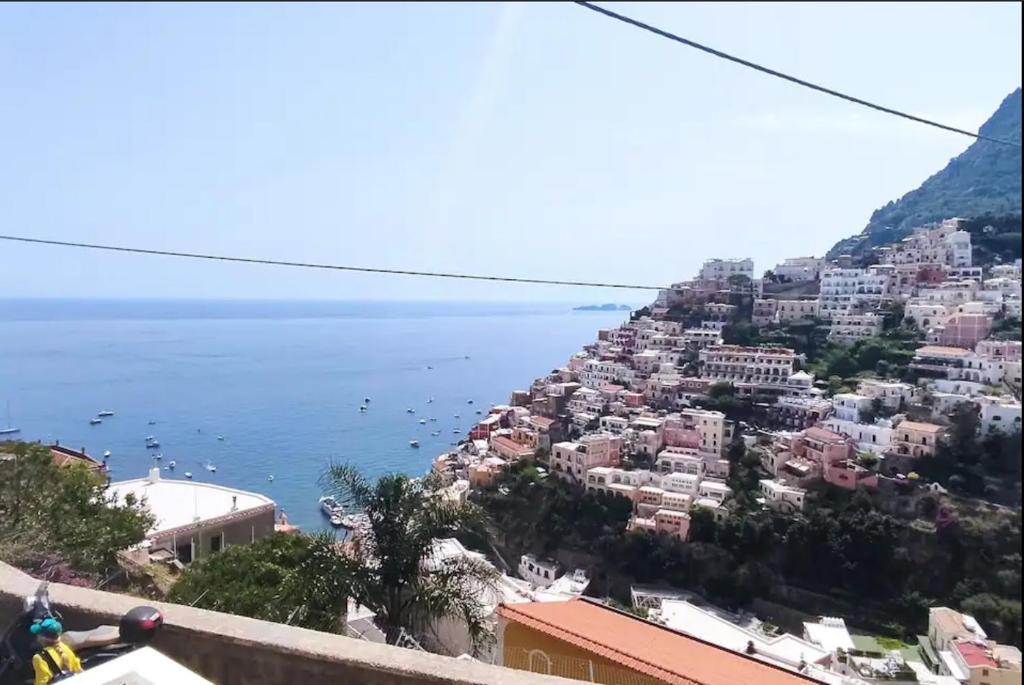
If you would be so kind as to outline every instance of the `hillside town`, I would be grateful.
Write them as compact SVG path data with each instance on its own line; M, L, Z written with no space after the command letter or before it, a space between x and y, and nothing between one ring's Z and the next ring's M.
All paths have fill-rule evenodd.
M973 414L978 438L1019 435L1021 427L1021 262L977 265L972 258L971 235L952 219L918 229L900 243L874 250L866 260L790 258L756 278L752 259L708 259L694 279L674 284L618 328L604 330L565 364L497 406L473 427L466 442L434 459L433 471L446 479L450 497L464 498L503 487L503 474L523 463L533 464L541 478L562 479L584 491L625 498L632 508L627 530L661 534L687 542L697 511L722 521L736 505L730 451L739 445L760 462L754 499L759 507L798 517L816 488L868 493L888 511L915 514L924 498L937 503L932 519L936 525L956 515L950 492L959 482L922 476L951 432L956 411ZM893 651L866 636L851 636L842 618L827 617L806 626L804 636L769 634L728 613L658 592L636 595L633 607L650 610L649 617L679 631L804 672L819 671L821 682L1020 683L1020 650L988 640L975 619L946 608L931 608L928 633L913 648ZM896 330L904 346L904 362L880 360L869 369L850 369L845 376L818 377L806 351L761 341L740 345L740 334L755 339L797 325L820 331L827 350L857 349ZM1000 335L1001 322L1012 322L1016 335ZM731 404L711 409L723 397Z

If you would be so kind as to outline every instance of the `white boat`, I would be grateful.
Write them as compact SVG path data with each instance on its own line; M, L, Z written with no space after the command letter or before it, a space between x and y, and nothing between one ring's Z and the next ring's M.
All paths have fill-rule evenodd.
M224 436L219 435L215 437L218 441L222 441L225 439Z
M455 434L459 434L461 433L460 429L453 429L452 433Z
M274 481L274 475L270 474L272 475L268 475L267 481L272 482Z
M107 417L114 416L115 412L108 410L103 410L99 412L98 412L97 416L100 417Z
M90 425L95 425L100 424L102 423L102 419L98 418L93 418L89 421Z
M431 434L431 436L435 436L435 437L440 435L440 431L433 431Z
M156 449L160 447L160 443L158 441L154 440L153 441L147 442L145 446L147 450L148 449Z
M193 477L191 472L185 472L185 474L184 474L186 479L192 479L192 477Z
M176 461L172 460L168 462L168 468L172 470L176 467Z
M112 453L111 452L110 450L105 450L102 455L105 459L110 457Z
M7 403L6 420L6 427L0 428L0 435L9 435L14 434L20 432L20 429L12 426L10 416L10 402Z
M209 462L204 466L208 472L216 472L217 470L217 466L213 464Z
M427 420L425 419L420 419L418 423L422 425L427 423Z
M434 399L433 398L429 398L427 401L428 405L429 404L433 403Z
M459 414L455 414L454 417L455 419L459 419L460 417L460 415Z
M409 442L409 446L415 448L421 447L419 441L415 440L410 440Z
M145 442L150 442L156 440L155 436L151 435L145 437Z
M163 453L156 453L153 458L158 461L162 460L163 455L161 454Z
M361 412L365 412L368 411L368 407L365 405L363 405L359 407L359 411Z
M406 412L410 414L414 414L415 413L414 409L410 408L407 408Z

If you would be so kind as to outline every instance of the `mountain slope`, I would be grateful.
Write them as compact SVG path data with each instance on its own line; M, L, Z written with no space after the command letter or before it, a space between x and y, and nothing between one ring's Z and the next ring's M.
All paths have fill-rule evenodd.
M996 215L1020 214L1021 210L1021 147L979 140L913 191L875 211L863 233L839 242L827 253L830 258L846 253L858 254L872 247L891 243L901 239L917 226L955 216L969 218L985 214ZM1006 97L994 114L980 128L979 133L990 137L1021 142L1021 88Z

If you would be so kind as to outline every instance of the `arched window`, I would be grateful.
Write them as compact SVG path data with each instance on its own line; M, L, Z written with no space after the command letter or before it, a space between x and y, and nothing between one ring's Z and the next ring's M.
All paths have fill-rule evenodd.
M534 649L529 651L528 656L528 667L531 672L551 674L551 660L543 650ZM537 660L535 667L535 659Z

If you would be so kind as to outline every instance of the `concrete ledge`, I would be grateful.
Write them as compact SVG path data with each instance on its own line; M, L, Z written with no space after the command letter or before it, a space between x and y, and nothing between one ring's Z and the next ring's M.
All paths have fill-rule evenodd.
M123 613L140 604L154 605L164 613L165 628L152 646L219 685L318 683L344 683L348 685L566 685L573 681L358 640L342 636L179 605L141 600L129 596L51 583L50 599L65 617L68 629L90 628L103 623L116 624ZM33 594L40 582L0 561L0 622L5 624L21 609L22 597Z

